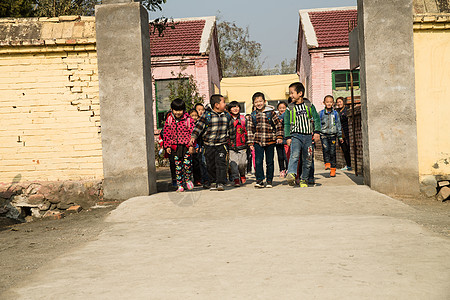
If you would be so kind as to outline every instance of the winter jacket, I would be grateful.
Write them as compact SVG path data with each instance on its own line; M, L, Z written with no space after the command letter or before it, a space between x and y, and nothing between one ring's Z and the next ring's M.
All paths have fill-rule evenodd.
M256 110L252 113L247 125L248 139L247 144L252 145L256 143L264 147L265 146L276 143L276 139L283 139L283 129L282 122L274 111L274 106L266 105L263 111Z
M246 149L247 147L247 137L246 120L244 116L238 116L237 118L233 117L232 118L236 133L236 137L234 143L232 143L231 149L235 150L239 150Z
M307 134L320 133L321 129L320 122L320 118L317 112L315 107L308 99L304 98L302 103L298 104L294 103L289 104L287 109L284 114L284 133L286 138L290 138L292 133Z
M342 137L342 132L339 114L333 109L329 112L325 109L319 112L319 114L321 122L321 130L322 134L333 135L337 135L338 137Z
M184 145L188 147L190 141L191 135L195 125L195 121L190 117L188 113L183 114L183 115L180 119L176 119L172 112L170 113L165 122L163 130L164 133L163 138L164 149L177 145Z
M233 123L231 119L231 115L227 112L218 113L212 110L207 109L200 119L198 120L192 133L192 137L196 140L202 135L204 145L210 146L214 146L229 145L235 138L235 129Z

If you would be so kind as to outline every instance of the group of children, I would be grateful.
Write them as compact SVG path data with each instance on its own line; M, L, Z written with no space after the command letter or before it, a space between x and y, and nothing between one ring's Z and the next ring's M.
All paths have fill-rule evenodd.
M209 107L205 108L202 104L197 104L187 113L185 102L181 99L175 99L171 104L171 110L168 114L161 135L162 146L170 160L173 184L179 192L192 189L197 185L214 190L223 191L229 178L236 187L246 183L246 175L254 164L257 188L269 188L273 187L274 169L274 154L276 149L279 163L280 176L286 178L289 185L293 186L297 184L301 187L306 187L310 184L314 184L314 143L321 140L326 170L330 168L330 177L336 176L336 144L338 140L342 148L348 150L348 132L342 132L341 120L346 121L345 105L338 103L336 111L334 99L330 94L324 98L325 109L318 113L314 105L304 97L305 89L302 83L296 82L289 86L290 103L279 102L276 112L274 107L267 104L264 93L256 92L252 98L254 108L251 114L241 115L238 102L234 101L227 105L223 96L218 94L211 95ZM350 163L345 154L347 162L346 169L351 170ZM264 157L266 161L266 173L263 165Z

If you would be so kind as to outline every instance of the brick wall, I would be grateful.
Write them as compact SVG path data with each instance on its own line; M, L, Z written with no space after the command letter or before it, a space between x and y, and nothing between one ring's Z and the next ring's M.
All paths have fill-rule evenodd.
M363 166L362 162L363 156L362 140L361 121L361 106L355 106L355 123L356 133L357 155L358 176L363 174ZM351 155L352 167L355 168L354 152L353 135L353 130L351 113L351 109L349 109L349 125L350 145ZM339 145L336 145L336 150L337 168L343 168L346 164L344 155ZM323 156L321 142L316 146L315 155L315 159L323 162Z
M94 180L103 179L102 157L100 129L100 111L98 89L97 61L95 43L95 25L93 17L75 17L28 19L0 19L0 32L8 34L18 33L10 36L0 36L0 182L9 183L16 181Z

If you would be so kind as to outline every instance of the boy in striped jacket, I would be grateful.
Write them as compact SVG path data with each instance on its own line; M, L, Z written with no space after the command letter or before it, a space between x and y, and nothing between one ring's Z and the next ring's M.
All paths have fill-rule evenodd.
M308 187L307 182L308 176L313 160L313 149L311 136L314 132L314 139L317 144L320 138L321 127L320 118L314 105L308 100L304 98L305 89L302 83L296 82L289 85L289 92L292 102L285 113L284 120L284 131L288 146L290 146L290 156L287 173L286 177L289 185L294 186L296 181L297 166L301 153L302 157L302 172L300 180L300 187Z

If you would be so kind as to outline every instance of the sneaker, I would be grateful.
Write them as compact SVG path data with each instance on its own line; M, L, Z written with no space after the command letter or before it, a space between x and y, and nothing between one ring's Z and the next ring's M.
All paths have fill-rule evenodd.
M183 186L179 186L177 190L177 192L184 192L184 187Z
M295 174L291 173L289 173L286 177L287 181L290 186L294 186L295 185L296 177L295 179Z
M301 188L308 187L308 186L305 180L300 180L300 183L299 184Z
M203 185L203 189L210 189L211 186L210 185L208 182L205 182Z
M329 163L325 163L325 170L329 170L331 168L331 164Z
M235 179L234 182L234 186L236 187L240 187L240 179Z
M194 182L194 186L202 186L201 182L197 180L197 181Z
M347 171L352 171L352 167L348 166L347 167Z
M308 179L307 184L309 185L313 185L314 187L315 183L315 180L313 179Z
M245 184L246 182L246 177L245 176L241 176L241 178L240 179L242 184Z
M211 191L217 190L217 185L215 183L211 183L210 188Z
M222 184L217 184L217 190L220 191L224 191L224 185Z
M336 168L331 168L330 171L330 177L336 177Z
M186 186L188 190L192 190L194 187L194 185L192 181L187 181L186 184Z
M348 170L348 166L346 166L340 169L340 170L344 171Z
M255 188L263 188L265 187L263 182L262 180L258 180L255 184Z
M266 184L266 188L272 188L273 187L272 182L273 181L267 181Z

